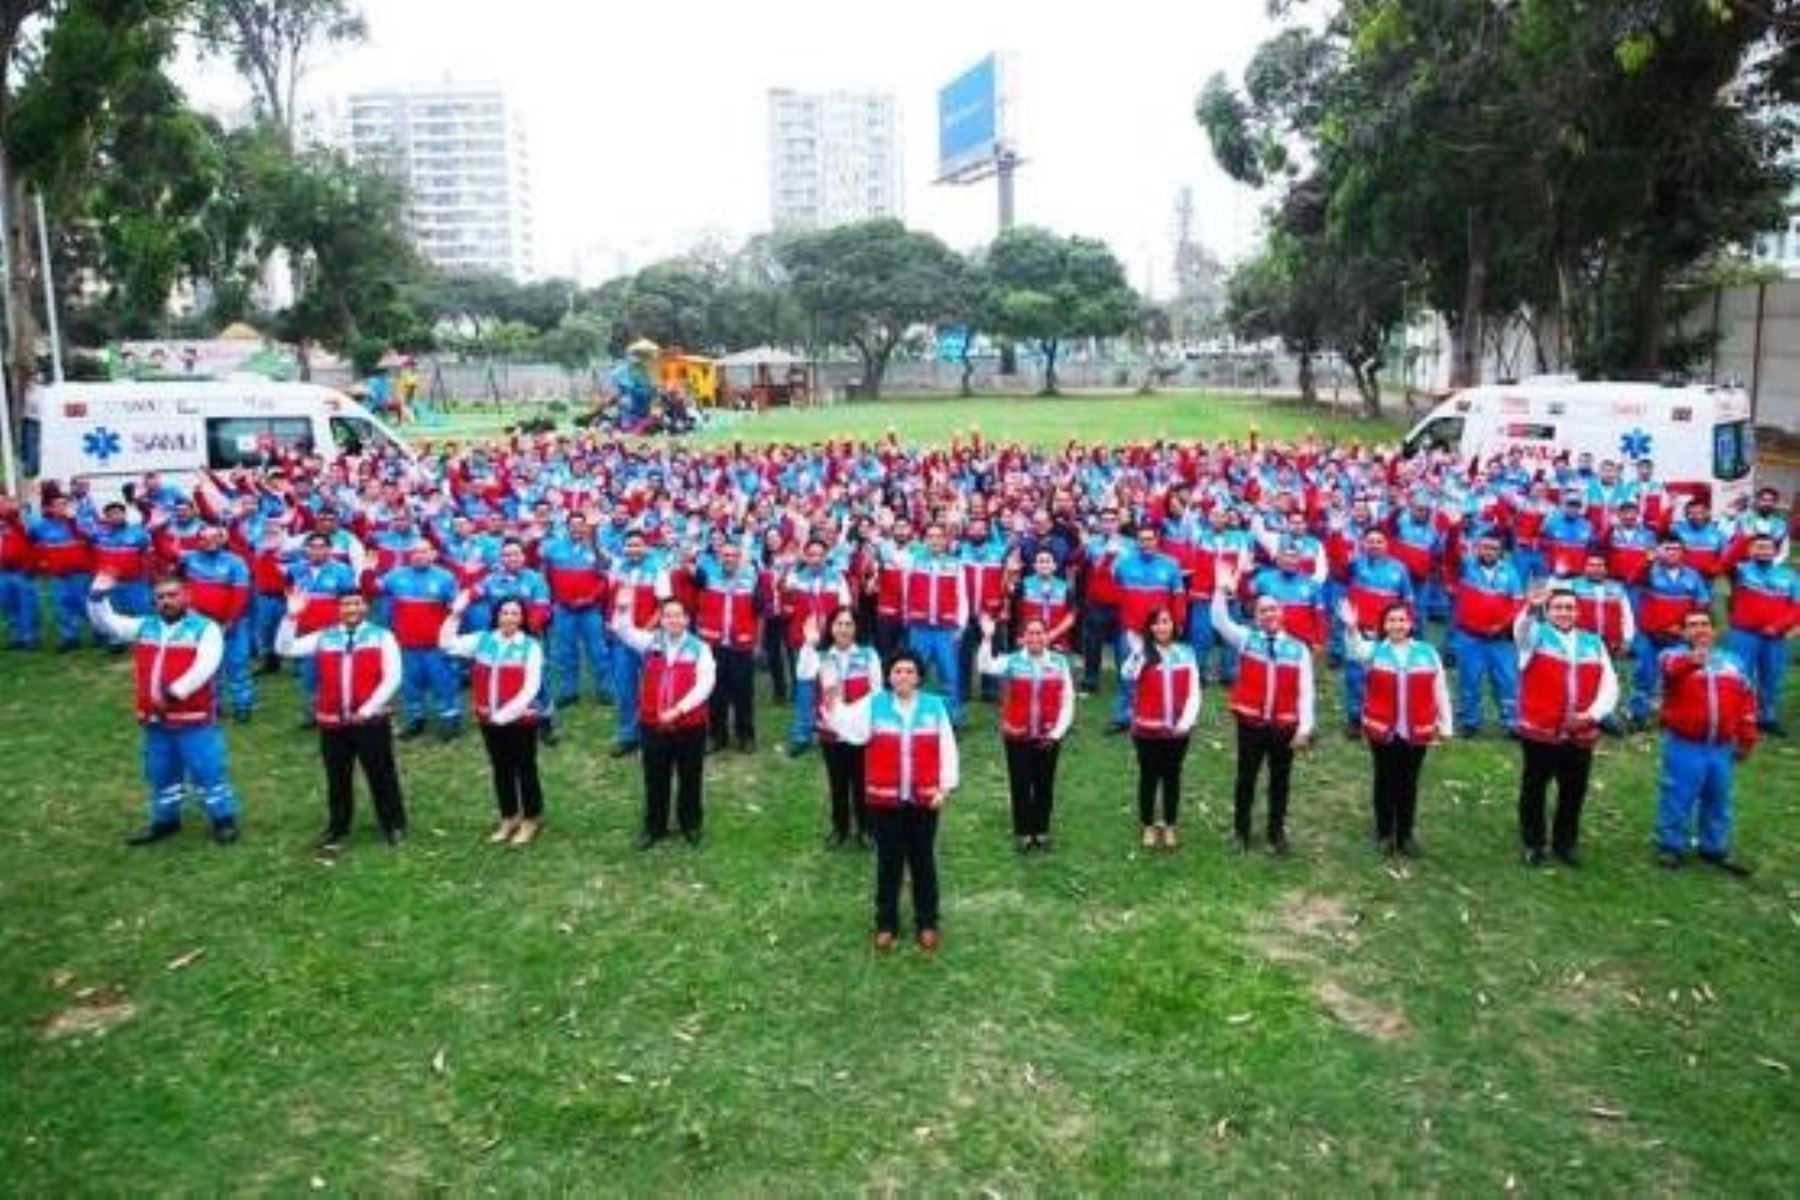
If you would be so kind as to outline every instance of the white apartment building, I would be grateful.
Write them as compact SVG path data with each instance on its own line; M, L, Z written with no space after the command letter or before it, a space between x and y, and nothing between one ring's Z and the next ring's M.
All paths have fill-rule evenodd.
M534 276L537 268L533 238L530 166L525 133L503 89L490 85L446 84L441 86L378 91L350 96L343 118L344 139L355 159L379 164L395 173L409 187L412 231L422 256L448 271L490 270L524 282Z
M769 134L772 225L777 229L817 229L878 217L902 218L901 146L897 107L892 95L840 91L810 92L773 88L769 93Z

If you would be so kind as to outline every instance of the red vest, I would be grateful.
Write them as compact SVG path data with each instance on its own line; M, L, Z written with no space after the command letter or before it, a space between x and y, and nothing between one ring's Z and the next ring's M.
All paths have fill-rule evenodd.
M471 688L473 704L477 721L483 724L490 723L495 713L516 701L525 687L527 672L524 658L504 653L504 647L498 638L491 635L478 644L471 671ZM528 709L517 723L524 724L535 723L537 716L535 711Z
M1662 725L1667 731L1687 740L1716 744L1736 743L1746 747L1753 746L1757 737L1755 693L1738 660L1715 649L1707 665L1702 667L1686 647L1664 652L1660 661L1663 683Z
M943 628L954 628L956 623L958 591L961 584L960 567L950 563L954 570L934 571L908 570L905 580L904 615L907 623Z
M877 593L876 612L880 616L899 620L904 614L908 573L902 557L904 549L896 553L892 559L882 561L877 570Z
M872 808L893 808L908 805L927 805L938 799L942 791L940 741L942 725L950 719L940 704L925 711L916 711L910 728L899 721L891 698L885 694L872 701L870 738L865 755L867 805ZM922 707L932 704L930 697L920 696L914 702Z
M653 728L665 728L657 724L657 718L664 709L672 707L694 688L698 679L697 663L698 643L688 638L670 654L663 638L659 637L644 654L639 696L640 720ZM708 723L708 705L701 703L682 715L671 728L674 732L705 728Z
M1623 645L1624 608L1628 601L1623 592L1601 592L1599 590L1577 594L1577 628L1596 634L1611 652L1617 653Z
M1134 736L1161 738L1177 737L1175 727L1197 682L1195 667L1191 657L1174 658L1175 647L1169 647L1160 663L1143 666L1136 680L1131 722Z
M1575 629L1565 639L1545 627L1538 632L1539 640L1521 674L1518 720L1518 732L1522 737L1541 742L1571 741L1579 745L1591 745L1598 739L1598 727L1591 727L1565 739L1561 729L1565 720L1588 711L1598 694L1606 660L1605 648L1591 635Z
M359 709L371 699L382 681L382 654L380 642L371 636L348 648L341 628L323 633L316 653L317 679L314 716L320 727L331 728L353 722Z
M1047 656L1037 676L1011 669L1002 679L999 720L1002 737L1012 739L1040 739L1049 736L1061 712L1068 680Z
M136 717L141 724L154 722L171 727L194 727L212 723L215 713L214 681L210 679L186 699L177 699L167 692L167 687L193 667L198 654L198 638L204 626L199 618L186 618L172 627L153 617L143 620L134 650L135 686L134 692ZM164 695L167 710L159 717L153 712L152 695ZM160 632L166 635L160 643L156 635Z
M117 580L125 582L138 582L144 580L148 573L147 550L140 546L110 546L98 542L93 548L92 562L95 571L107 573Z
M814 618L822 631L833 613L842 601L839 582L834 577L800 579L791 574L783 589L782 606L789 619L786 637L789 647L797 648L805 641L804 624L809 615Z
M700 637L713 644L736 649L752 649L758 635L753 591L728 586L725 582L709 575L707 584L701 589L698 600L696 625ZM755 588L754 575L745 570L743 577Z
M1368 739L1376 744L1397 740L1416 745L1428 744L1435 735L1439 721L1437 694L1441 668L1433 656L1416 655L1404 661L1385 643L1380 643L1365 671L1365 691L1362 712L1362 725Z
M842 672L839 682L842 703L852 704L873 692L873 672L879 670L879 660L874 651L863 648L849 656L848 670ZM817 689L815 699L815 731L820 740L834 742L839 740L824 718L827 699L822 689ZM832 651L820 652L821 661L828 660Z
M1301 674L1298 662L1279 654L1281 642L1277 640L1277 655L1272 659L1268 656L1265 636L1259 632L1253 632L1241 655L1238 675L1231 688L1230 707L1235 716L1250 723L1288 729L1298 727Z
M971 617L982 612L998 617L1003 613L1006 599L1003 586L1004 565L1000 563L965 562L963 566L966 593L969 599Z

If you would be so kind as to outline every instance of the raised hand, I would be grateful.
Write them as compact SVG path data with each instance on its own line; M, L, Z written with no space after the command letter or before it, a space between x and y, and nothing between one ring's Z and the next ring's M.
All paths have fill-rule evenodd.
M981 632L983 641L992 641L996 628L996 620L989 614L984 612L978 615L978 622Z
M466 613L472 602L472 594L466 587L458 590L451 603L450 610L452 615L459 617Z
M285 594L285 610L288 616L296 620L304 613L308 603L308 596L297 587L290 587Z
M816 643L820 630L820 624L816 613L809 613L804 619L802 625L802 631L805 642Z
M1357 628L1359 624L1359 616L1355 604L1347 598L1340 601L1337 611L1342 624L1348 628Z
M115 576L109 571L101 571L94 574L91 585L91 592L96 595L104 595L112 591L116 583Z

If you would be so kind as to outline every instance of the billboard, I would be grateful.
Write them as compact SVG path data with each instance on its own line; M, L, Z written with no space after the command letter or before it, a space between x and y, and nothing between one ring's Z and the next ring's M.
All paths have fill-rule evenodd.
M943 179L950 179L991 164L1002 142L1001 64L998 55L989 54L940 90L938 101L939 176Z

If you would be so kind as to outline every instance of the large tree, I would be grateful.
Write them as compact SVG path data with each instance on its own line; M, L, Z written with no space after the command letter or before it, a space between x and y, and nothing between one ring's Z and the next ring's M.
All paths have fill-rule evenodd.
M862 362L864 392L877 397L891 357L910 327L930 323L961 310L965 263L936 236L907 229L895 219L877 219L797 236L779 249L796 300L814 323L818 341L852 346Z
M359 11L346 0L194 0L196 37L203 50L230 59L251 90L257 116L277 127L291 145L298 104L298 89L314 54L323 47L358 42L367 36L367 26Z
M989 247L984 257L983 327L1001 335L1033 344L1045 360L1042 394L1056 395L1058 386L1056 368L1061 349L1069 339L1113 336L1131 331L1139 322L1139 299L1127 282L1123 267L1104 242L1080 237L1065 237L1041 228L1026 226L1004 231Z

